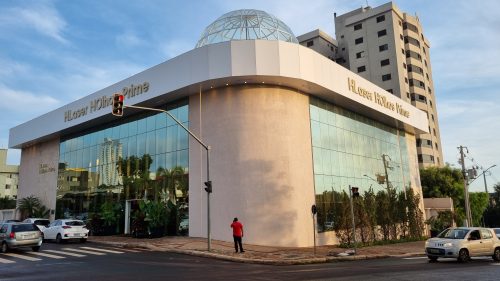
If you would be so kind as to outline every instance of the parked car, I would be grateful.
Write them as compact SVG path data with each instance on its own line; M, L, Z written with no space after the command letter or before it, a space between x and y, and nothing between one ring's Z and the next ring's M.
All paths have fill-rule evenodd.
M89 231L86 227L85 223L81 220L69 219L59 219L52 222L48 227L43 230L44 238L48 240L54 240L58 243L62 243L63 241L74 240L78 240L83 243L87 241Z
M0 252L5 253L10 249L22 247L31 247L32 250L38 252L42 244L42 233L34 224L30 223L24 223L10 222L0 224Z
M436 237L428 239L425 244L425 252L430 261L435 261L439 258L456 258L460 262L468 261L470 257L485 256L490 256L496 261L500 261L500 241L493 230L489 228L471 227L460 227L456 228L448 228L442 232Z
M495 228L493 229L497 237L500 239L500 228Z
M28 223L32 223L34 224L43 232L44 229L50 224L50 220L49 219L39 218L28 218L23 221L24 222Z

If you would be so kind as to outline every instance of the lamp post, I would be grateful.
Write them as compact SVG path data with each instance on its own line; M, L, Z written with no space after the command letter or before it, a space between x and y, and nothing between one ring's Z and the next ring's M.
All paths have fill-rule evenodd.
M483 176L485 191L488 195L489 198L489 194L487 186L486 177L486 172L487 172L492 168L498 166L495 164L491 166L486 169L485 168L481 174L480 174L475 178L471 181L470 180L469 185L475 180L481 176L482 174Z
M383 188L383 187L378 181L371 177L366 174L362 175L365 177L366 177L375 182L380 186Z
M482 174L483 174L484 183L485 191L488 195L489 196L488 188L487 187L486 176L486 172L492 168L498 166L495 164L489 167L485 170L484 170Z
M205 189L207 193L207 239L208 251L211 252L211 225L210 216L211 218L210 211L210 195L212 192L212 184L210 180L210 176L209 169L210 165L209 156L210 147L203 142L193 133L187 128L176 118L172 115L166 110L154 108L143 107L139 106L123 105L123 108L133 108L161 112L166 113L170 117L188 133L192 137L206 150L207 166L207 180L205 183L206 187Z

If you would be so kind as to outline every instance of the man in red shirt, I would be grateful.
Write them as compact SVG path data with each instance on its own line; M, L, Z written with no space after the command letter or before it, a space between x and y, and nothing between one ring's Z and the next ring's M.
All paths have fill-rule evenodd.
M232 225L231 223L231 228L233 228L233 234L235 250L236 254L238 251L238 246L239 244L239 249L242 254L244 251L242 245L243 229L243 225L238 220L238 218L234 218L233 221Z

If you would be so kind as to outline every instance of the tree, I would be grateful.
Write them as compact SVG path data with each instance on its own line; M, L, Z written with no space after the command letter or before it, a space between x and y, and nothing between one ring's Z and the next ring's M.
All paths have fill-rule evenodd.
M452 198L455 212L454 217L458 226L464 221L465 216L464 205L465 207L464 196L463 176L460 169L452 168L449 165L444 167L429 167L420 170L420 176L423 194L423 198L441 198L448 197Z
M34 214L36 209L40 208L42 205L40 199L34 196L35 195L30 195L30 196L20 199L18 209L21 213L21 218L26 218L33 217L33 213Z
M2 197L4 198L0 198L0 210L5 209L15 209L16 207L16 201L15 199L11 199L7 197Z
M489 227L500 227L500 183L497 183L494 187L494 192L490 199L491 204L488 207L485 213L484 217L485 225Z
M483 215L488 206L489 201L488 203L489 198L488 194L484 192L475 192L470 194L469 193L472 218L472 222L474 226L478 226L483 225Z

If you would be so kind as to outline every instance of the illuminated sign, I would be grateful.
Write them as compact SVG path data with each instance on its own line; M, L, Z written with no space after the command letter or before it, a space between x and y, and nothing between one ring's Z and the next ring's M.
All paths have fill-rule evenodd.
M81 117L112 105L112 95L108 96L103 96L99 98L90 101L90 104L87 106L73 110L67 110L64 114L64 122L72 121ZM128 87L124 87L121 92L125 98L132 98L138 95L145 93L149 91L150 86L149 82L143 82L142 84L136 85L132 84Z
M403 107L403 105L396 102L390 101L385 95L378 93L374 91L370 91L361 87L357 87L355 79L348 78L348 87L350 91L354 93L383 107L396 112L404 117L409 118L411 113Z

